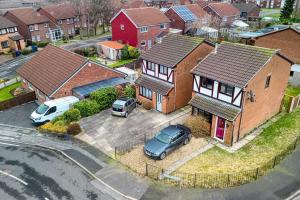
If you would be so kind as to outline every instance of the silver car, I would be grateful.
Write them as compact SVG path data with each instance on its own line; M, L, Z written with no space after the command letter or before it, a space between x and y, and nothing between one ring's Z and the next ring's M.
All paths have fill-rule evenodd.
M127 118L129 113L135 108L136 108L136 103L135 99L127 97L121 97L114 102L112 106L112 115L121 116Z

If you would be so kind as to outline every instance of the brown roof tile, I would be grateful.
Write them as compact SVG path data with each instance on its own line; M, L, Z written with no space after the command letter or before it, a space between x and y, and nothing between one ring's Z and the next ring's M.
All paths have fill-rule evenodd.
M213 114L223 118L230 121L234 121L235 119L241 111L241 109L239 108L224 102L212 98L204 95L199 94L195 94L192 99L189 103L189 104L202 110Z
M223 42L217 47L216 52L212 52L193 69L192 73L215 80L219 81L223 83L242 88L244 88L247 84L255 75L269 60L277 51L277 50L253 46L245 45L234 43Z
M32 8L23 8L21 9L16 9L7 11L14 15L22 21L27 25L37 24L42 23L49 22L49 20L46 16L42 15Z
M81 56L50 44L45 48L37 53L34 57L17 70L18 74L44 93L49 96L58 88L70 77L86 63L86 59Z
M190 5L186 5L186 6L193 14L199 18L203 18L206 14L206 13L199 5L195 4L188 4Z
M71 18L74 18L76 14L75 10L71 4L69 3L63 3L65 4L52 5L44 7L41 8L45 10L56 19L59 20Z
M163 23L167 23L171 21L159 10L159 9L151 7L142 7L144 8L140 8L124 9L123 11L138 27L145 26L153 25L157 25Z
M174 67L184 58L198 46L203 42L203 39L198 37L193 37L176 34L169 34L163 39L162 43L158 43L154 45L151 49L142 54L140 58L143 59L159 64L163 65L167 67Z
M9 20L1 16L0 17L0 29L9 28L16 27L16 24L15 24Z
M141 75L136 81L135 83L141 86L143 86L147 88L153 90L151 91L157 92L163 95L167 95L174 86L171 84L161 80L147 76Z
M231 4L229 3L211 3L207 6L209 7L221 17L228 16L235 16L240 14L240 11L235 7Z

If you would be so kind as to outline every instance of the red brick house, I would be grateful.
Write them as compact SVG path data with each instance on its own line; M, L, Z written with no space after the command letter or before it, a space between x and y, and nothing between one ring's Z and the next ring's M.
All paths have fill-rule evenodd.
M211 22L212 26L218 29L221 28L229 28L233 22L234 20L238 19L240 15L240 11L230 3L225 3L219 2L221 3L211 3L206 6L203 8L207 13L211 15Z
M50 41L50 36L49 32L50 28L55 28L51 22L50 19L43 15L42 15L32 8L22 8L20 9L16 9L7 11L4 15L4 17L15 23L18 27L18 32L23 36L25 40L28 40L36 42L43 41Z
M51 5L39 8L37 11L48 18L57 26L63 31L62 35L67 36L74 36L76 27L78 27L80 23L79 20L80 19L76 14L75 10L71 4L69 3L63 3L65 4Z
M126 75L122 73L105 66L92 62L77 54L49 44L43 50L38 52L34 57L17 70L17 72L22 79L22 85L24 89L35 91L37 98L40 102L65 96L74 95L76 88L84 86L88 87L92 84L96 84L98 86L100 81L109 80L113 79L112 83L124 83L123 79ZM85 94L80 97L84 97L89 94Z
M254 19L258 19L259 18L260 10L260 6L259 6L255 3L233 3L233 6L240 10L240 18L248 20Z
M190 103L192 106L192 111L194 115L199 115L209 123L211 136L229 146L238 141L255 128L279 112L284 94L288 83L289 75L292 62L281 54L279 50L270 49L234 43L223 42L191 71L194 76L193 93L193 97Z
M171 21L170 26L172 28L178 29L182 30L182 33L186 33L190 28L206 26L208 23L208 15L201 7L196 4L191 4L187 5L173 6L166 11L165 14L170 20Z
M111 21L112 33L112 41L120 41L125 44L129 44L130 45L138 48L142 50L146 50L151 48L155 42L157 38L162 32L168 32L169 28L169 20L159 9L150 7L146 7L144 8L124 9L120 11L115 15Z
M136 89L137 99L145 104L151 105L152 108L160 112L167 114L187 105L191 98L192 92L193 77L189 72L196 64L213 50L214 45L203 40L202 38L186 36L175 34L168 34L162 41L162 42L155 45L149 50L142 54L140 58L142 63L142 74L136 81Z

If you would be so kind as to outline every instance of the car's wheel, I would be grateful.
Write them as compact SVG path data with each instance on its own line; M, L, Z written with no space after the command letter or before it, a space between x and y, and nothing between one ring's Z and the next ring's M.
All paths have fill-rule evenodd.
M184 141L184 145L188 144L190 140L188 139L190 138L186 138Z
M129 117L128 116L128 112L125 113L125 118Z
M162 160L166 157L166 153L164 151L160 156L161 161Z

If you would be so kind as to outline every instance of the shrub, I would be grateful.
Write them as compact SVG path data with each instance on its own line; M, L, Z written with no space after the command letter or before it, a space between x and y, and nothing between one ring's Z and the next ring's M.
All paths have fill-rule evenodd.
M61 133L66 133L67 131L67 125L66 127L64 121L56 121L56 123L49 122L39 127L39 131L42 132Z
M22 50L21 51L22 56L23 55L27 55L31 53L33 51L30 49L26 48Z
M126 60L130 58L129 52L128 49L128 45L125 45L121 50L121 58L122 60Z
M70 123L75 121L79 121L81 117L80 112L78 109L74 108L73 108L69 110L65 112L64 111L63 117L66 122L66 123Z
M114 88L116 88L117 98L124 96L125 96L123 87L120 85L119 85Z
M82 101L75 103L73 107L76 109L78 109L80 112L81 117L87 117L95 114L99 112L100 111L99 107L100 108L96 101L92 100L82 100Z
M98 103L100 111L101 110L103 110L111 106L114 101L116 100L117 96L117 92L115 88L113 87L107 87L109 88L104 88L96 91L92 93L91 92L90 98Z
M204 135L210 136L210 131L211 123L207 121L204 117L200 115L201 116L192 116L188 117L188 118L184 124L191 129L192 133L193 136L196 137L196 138L206 136Z
M71 135L76 135L80 133L82 131L80 125L77 123L73 123L69 124L69 125L67 129L67 133Z
M140 55L140 53L138 49L134 47L130 46L128 46L128 50L129 58L134 59L138 58Z
M74 51L75 53L80 55L84 55L83 52L83 50L81 49L75 49Z
M151 110L152 108L152 102L150 101L142 101L142 105L144 109L145 108L147 110Z
M61 115L56 117L51 121L53 124L56 123L58 121L64 121L65 120L63 115Z
M36 45L41 48L42 48L48 45L50 43L46 42L40 42Z
M135 98L136 96L136 91L134 86L132 85L127 85L124 90L124 94L129 97L131 98Z

